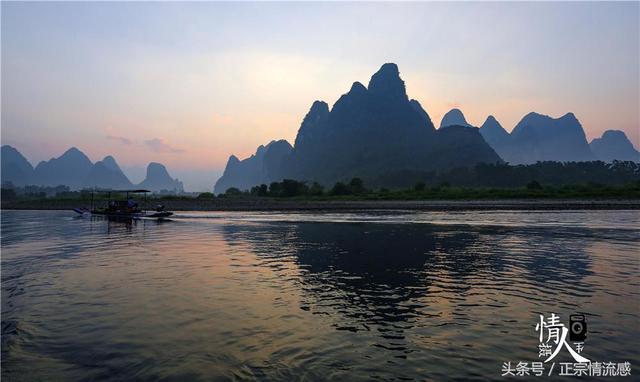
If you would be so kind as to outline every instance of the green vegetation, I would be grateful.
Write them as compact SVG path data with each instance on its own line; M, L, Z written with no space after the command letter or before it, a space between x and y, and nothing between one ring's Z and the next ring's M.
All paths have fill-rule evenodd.
M197 197L197 199L214 199L215 197L215 195L211 192L202 192L204 193L200 193Z
M148 197L148 203L164 200L188 200L249 199L326 200L454 200L529 199L640 199L640 164L631 162L614 162L610 164L599 162L560 163L555 162L541 162L529 166L491 165L480 164L472 168L461 168L422 177L418 182L403 188L390 189L370 186L361 178L353 178L349 181L339 182L327 188L316 182L311 183L289 179L255 186L245 191L233 187L217 196L210 192L190 195L169 195L155 194ZM67 186L49 187L11 187L2 185L2 203L16 201L27 203L31 201L40 201L52 204L75 201L79 204L87 204L92 200L91 191L71 191ZM93 194L94 204L106 200L106 194Z
M587 198L640 199L640 182L631 183L623 185L605 185L593 183L584 185L543 186L537 181L529 182L525 187L511 188L471 187L455 187L446 183L436 186L428 187L423 183L418 183L412 188L392 190L384 189L372 190L366 189L360 179L355 178L347 184L339 182L326 192L311 192L312 187L307 187L305 183L292 180L284 180L290 191L284 192L281 183L272 183L267 189L266 185L256 186L249 192L239 192L233 189L231 194L227 193L219 195L220 198L285 198L297 200L464 200L487 199L562 199Z
M323 186L315 182L310 185L305 182L288 179L268 185L263 184L254 187L249 191L242 192L234 187L218 197L233 198L261 197L321 200L343 199L348 200L419 200L452 199L579 198L640 198L640 164L632 162L618 161L607 163L597 162L541 162L531 165L512 166L507 164L480 164L470 168L458 168L443 172L423 174L415 184L391 190L384 188L367 187L362 179L354 178L347 182L338 182L326 191ZM407 179L415 179L417 174L397 174L393 177Z

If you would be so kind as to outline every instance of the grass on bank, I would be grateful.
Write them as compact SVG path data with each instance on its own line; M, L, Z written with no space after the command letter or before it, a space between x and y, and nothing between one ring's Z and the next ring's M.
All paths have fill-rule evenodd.
M348 184L346 189L341 186L325 191L320 191L300 193L293 192L287 193L280 191L271 193L268 187L266 192L258 194L257 190L245 192L231 189L227 192L216 196L212 193L202 193L198 195L154 195L147 198L147 203L160 203L164 200L189 201L194 203L203 202L215 202L228 203L257 200L274 201L376 201L411 200L488 200L511 199L640 199L640 182L619 186L608 186L595 184L562 186L560 187L544 186L535 183L521 188L454 187L446 185L429 187L419 184L409 189L388 190L384 189L372 190L357 187L354 191ZM14 202L20 204L34 202L32 203L52 205L74 202L87 206L91 201L91 193L81 192L67 192L47 197L41 194L31 195L7 195L3 192L3 204ZM107 200L106 196L94 195L93 202L97 205L103 204Z

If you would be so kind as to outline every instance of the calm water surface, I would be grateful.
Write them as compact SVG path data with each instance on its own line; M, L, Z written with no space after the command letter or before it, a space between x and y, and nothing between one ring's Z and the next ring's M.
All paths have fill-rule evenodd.
M629 361L637 374L640 363L637 347L640 337L640 212L625 211L561 212L355 213L323 214L231 213L180 213L170 222L137 221L132 224L72 216L68 211L2 211L2 378L8 380L395 380L493 379L500 377L502 361L538 360L535 326L539 313L556 312L566 322L569 314L585 313L589 328L583 355L606 361Z

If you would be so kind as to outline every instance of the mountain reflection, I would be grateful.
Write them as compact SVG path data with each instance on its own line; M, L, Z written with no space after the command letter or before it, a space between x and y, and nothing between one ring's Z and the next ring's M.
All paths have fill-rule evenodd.
M469 304L483 305L488 301L476 301L474 291L496 288L497 298L504 297L502 292L524 296L536 293L535 284L543 282L552 287L564 288L568 282L575 286L590 272L590 258L584 254L586 244L576 240L568 241L554 236L552 230L538 229L440 226L424 224L398 224L271 223L248 225L227 224L223 228L224 239L231 245L246 245L267 267L289 273L291 268L283 263L296 264L303 294L300 308L316 314L328 314L337 330L362 331L376 330L389 342L375 345L403 349L403 332L421 321L433 319L432 325L447 324L447 314L455 324L464 324Z

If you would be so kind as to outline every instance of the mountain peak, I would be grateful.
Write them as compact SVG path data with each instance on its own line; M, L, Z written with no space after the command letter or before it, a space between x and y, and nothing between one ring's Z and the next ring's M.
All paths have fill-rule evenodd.
M72 147L67 150L58 158L56 159L64 159L77 161L81 161L86 163L93 164L89 158L81 151L77 148L76 147Z
M293 145L298 147L302 144L319 129L322 129L323 122L327 120L330 113L328 104L323 101L316 100L313 103L309 111L304 118Z
M314 101L308 113L306 118L314 118L315 116L328 114L329 112L329 107L327 103L323 101L317 100L315 101Z
M7 145L3 145L1 148L1 158L0 162L1 166L1 183L9 182L18 186L28 185L33 179L33 166L29 162L18 150L11 146Z
M27 164L28 164L29 167L33 167L30 163L17 149L12 146L8 145L2 145L1 150L2 161L11 161L15 159L16 159Z
M594 139L589 145L592 151L598 159L609 162L615 160L625 160L637 162L640 162L640 153L635 148L624 132L619 130L607 130L602 134L601 138Z
M87 156L75 147L71 147L58 158L53 158L48 161L43 161L38 164L34 171L34 177L38 180L39 184L46 185L66 185L73 189L81 187L84 179L89 173L93 167L93 164Z
M150 162L147 167L147 173L146 177L140 185L140 187L149 189L153 191L170 190L181 192L183 191L183 184L177 179L173 179L169 174L166 168L163 164L155 162Z
M349 93L356 92L366 92L367 90L367 88L361 83L357 81L353 83L350 89Z
M492 129L495 130L501 130L505 132L506 133L504 129L494 116L491 115L490 114L480 128L482 130Z
M86 187L111 188L130 188L132 185L130 181L121 170L113 157L109 155L102 160L95 163L83 181L83 186Z
M113 156L109 155L103 158L101 162L104 165L108 168L115 171L121 171L116 161Z
M470 127L471 126L466 120L461 110L457 108L452 109L443 116L440 126L440 128L455 125Z
M371 94L390 99L396 99L406 101L408 100L404 81L400 77L397 65L393 63L387 63L382 65L380 69L372 76L368 86L368 89Z
M489 123L492 124L499 124L499 123L496 118L492 115L489 115L485 121L484 125L485 124Z
M517 123L510 135L512 139L513 147L508 156L504 159L511 163L518 164L534 163L541 160L554 161L586 161L593 160L594 156L589 146L582 126L573 113L567 113L561 117L555 118L534 112L530 112Z
M162 170L166 171L166 167L162 164L157 162L150 162L147 167L147 171L154 170Z
M254 155L255 156L262 156L264 153L266 149L264 145L259 145Z
M619 130L607 130L603 133L601 138L612 139L621 139L628 140L628 138L624 132Z
M485 140L496 152L503 159L509 155L509 148L512 144L510 135L492 115L489 115L478 131Z
M85 155L82 151L75 147L71 147L62 154L62 156L77 155Z
M396 63L386 63L381 66L381 67L378 72L379 73L388 73L397 76L399 76L399 69Z

